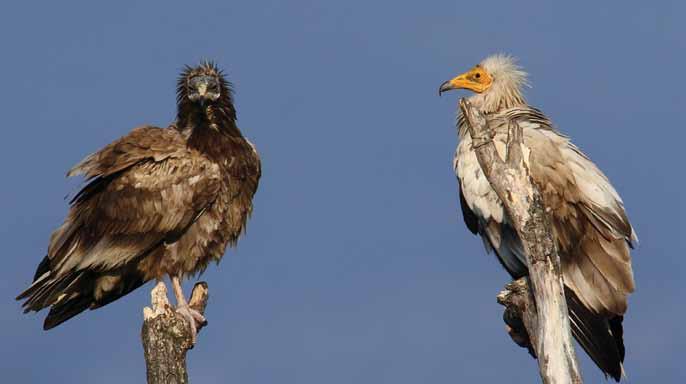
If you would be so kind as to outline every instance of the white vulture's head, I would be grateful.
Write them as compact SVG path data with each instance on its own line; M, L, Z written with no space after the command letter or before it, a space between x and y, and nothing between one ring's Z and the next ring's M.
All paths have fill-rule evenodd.
M515 58L509 55L500 54L490 56L468 71L442 84L439 89L439 95L446 91L458 89L465 89L473 91L475 95L469 97L469 101L476 107L486 113L492 113L526 103L522 93L522 87L528 86L526 73L517 64Z

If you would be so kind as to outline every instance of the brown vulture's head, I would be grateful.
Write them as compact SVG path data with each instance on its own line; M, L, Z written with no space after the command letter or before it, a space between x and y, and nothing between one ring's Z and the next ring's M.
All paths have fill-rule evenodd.
M222 71L212 62L206 61L195 67L186 66L179 78L177 85L177 102L181 104L189 101L195 103L205 106L217 103L226 102L231 103L231 85L225 78Z

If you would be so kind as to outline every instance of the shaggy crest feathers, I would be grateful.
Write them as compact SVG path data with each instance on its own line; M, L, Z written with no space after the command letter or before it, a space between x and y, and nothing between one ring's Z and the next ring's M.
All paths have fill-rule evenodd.
M176 96L178 109L177 122L182 119L182 114L187 114L189 110L194 108L195 104L188 99L188 95L189 79L196 76L203 75L215 77L220 85L221 96L217 101L217 109L227 118L233 122L237 119L236 112L233 102L233 84L226 79L224 71L220 69L213 61L205 60L195 67L186 65L177 80L177 85Z
M552 122L540 111L528 105L522 95L522 88L527 85L526 74L509 55L494 55L481 62L479 68L491 76L492 81L489 87L469 98L473 105L482 110L491 129L494 133L493 142L500 157L504 159L509 138L509 122L517 122L522 129L523 145L528 153L524 160L529 170L532 182L539 187L543 201L550 213L550 220L560 259L573 336L603 372L618 381L624 376L623 362L625 354L622 321L627 308L627 298L634 289L633 273L629 246L636 240L636 235L629 221L621 198L602 171L577 147L570 140L555 129ZM487 249L495 252L500 262L514 279L528 274L525 253L517 233L510 223L501 201L483 174L464 117L458 112L458 120L460 140L454 161L454 166L459 180L460 200L465 223L471 232L481 236Z
M162 278L167 275L180 279L203 271L209 262L221 259L227 247L235 245L252 211L252 198L257 189L261 173L260 159L253 145L243 137L235 122L236 113L231 98L231 86L214 63L205 62L195 67L186 67L178 80L177 100L178 104L177 120L167 128L145 125L137 128L84 159L69 172L70 176L82 174L90 181L72 200L70 210L63 224L52 233L46 255L34 274L34 282L16 298L24 300L24 311L37 311L50 306L43 329L50 329L87 309L99 308L124 296L150 280ZM204 83L203 98L189 99ZM177 303L182 293L177 293Z
M490 113L520 105L527 104L522 92L522 88L526 86L530 86L527 80L528 74L517 64L517 60L512 56L505 54L495 54L483 60L479 65L493 78L493 82L489 89L482 93L473 95L469 99L472 103L486 113Z

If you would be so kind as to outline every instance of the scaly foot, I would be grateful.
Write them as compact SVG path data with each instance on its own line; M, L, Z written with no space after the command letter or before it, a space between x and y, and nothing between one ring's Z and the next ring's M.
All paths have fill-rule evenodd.
M197 337L197 332L199 328L206 325L207 321L205 317L198 311L185 304L186 305L180 305L176 308L176 312L186 319L190 327L191 331L192 344L194 345L196 341Z

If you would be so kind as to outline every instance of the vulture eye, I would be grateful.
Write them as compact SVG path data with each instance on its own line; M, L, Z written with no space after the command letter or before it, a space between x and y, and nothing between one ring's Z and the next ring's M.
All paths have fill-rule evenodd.
M188 98L193 101L201 100L201 99L213 101L218 99L220 96L220 86L219 81L215 76L207 75L197 75L188 79L188 91L189 93Z
M480 73L476 73L475 76L476 79L478 79L482 76L481 75Z
M206 86L211 86L214 80L212 77L204 75L199 75L191 78L190 78L188 82L191 87L196 88L202 84Z

